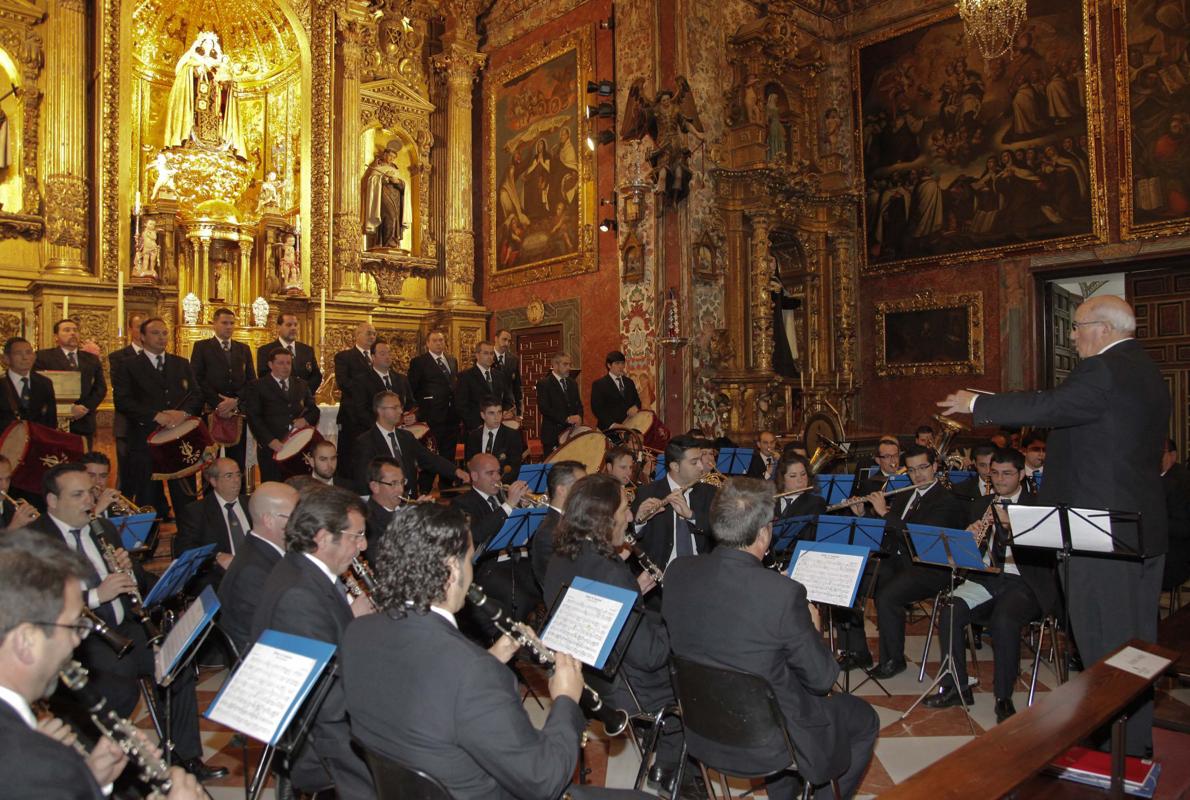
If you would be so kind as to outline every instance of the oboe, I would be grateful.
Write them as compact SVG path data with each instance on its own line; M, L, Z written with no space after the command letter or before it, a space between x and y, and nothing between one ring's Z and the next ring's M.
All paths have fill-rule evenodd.
M143 599L139 590L135 588L128 596L132 612L136 617L145 630L148 644L152 647L157 645L163 640L164 635L152 621L143 604ZM115 548L109 542L101 529L96 529L97 518L92 517L89 524L109 572L124 572L132 578L135 585L135 575L129 570L122 570L118 567Z
M517 621L505 612L489 599L478 584L472 583L468 589L467 598L472 604L489 615L494 626L502 633L514 640L519 646L527 648L539 663L551 669L555 661L554 653L540 645L521 630ZM624 732L629 722L629 715L625 711L605 705L600 695L585 682L579 704L585 715L601 722L608 736L616 737Z
M88 672L78 661L71 661L59 673L60 680L83 704L99 732L113 741L138 767L140 780L149 786L154 797L163 797L170 791L172 782L168 774L168 767L162 759L154 754L144 740L140 731L131 721L121 717L109 707L105 698L88 684Z
M632 531L626 531L624 537L624 542L629 548L631 552L636 558L641 567L649 574L658 586L663 585L664 572L643 550L639 545L636 537Z

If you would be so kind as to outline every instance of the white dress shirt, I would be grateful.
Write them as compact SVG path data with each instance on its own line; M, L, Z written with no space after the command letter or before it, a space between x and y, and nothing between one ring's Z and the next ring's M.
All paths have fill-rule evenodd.
M280 547L268 539L251 530L246 534L266 543L282 556L284 556L285 552L283 548Z
M448 621L451 625L457 629L458 625L454 614L447 610L438 606L432 605L430 607L430 611L440 616Z
M227 503L233 503L232 511L240 523L240 530L245 533L249 532L251 525L240 504L238 497L230 499L225 498L216 491L214 495L219 506L221 515L224 521L224 527L226 531L231 554L234 556L236 552L235 543L234 539L231 534L231 528L227 521Z
M673 545L666 563L672 562L677 556L677 522L678 514L675 509L673 512ZM666 476L671 495L682 487L674 481L672 475L668 474ZM696 539L691 531L691 544L692 554L698 555L699 553ZM682 495L684 501L689 505L691 489L687 489ZM692 525L693 521L693 516L690 520L686 520L688 526Z
M110 574L105 561L92 536L85 525L80 528L85 534L81 537L83 554L93 566L101 583ZM64 542L71 551L76 551L76 541L70 531L74 528L48 513L49 518L59 529ZM94 610L102 605L98 597L97 588L86 590L85 581L81 581L87 607ZM113 602L112 606L116 623L120 624L124 618L123 603Z
M25 698L6 686L0 685L0 700L12 707L31 729L37 730L37 722L29 704Z

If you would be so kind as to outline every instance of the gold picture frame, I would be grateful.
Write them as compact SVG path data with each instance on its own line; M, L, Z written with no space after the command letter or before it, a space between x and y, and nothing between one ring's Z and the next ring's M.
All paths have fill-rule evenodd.
M1099 20L1096 3L1080 0L1078 13L1059 0L1029 0L1029 19L1014 45L1018 51L1011 61L985 62L971 43L960 49L962 25L954 6L900 26L879 31L855 41L851 55L855 120L854 145L866 201L861 205L862 235L861 273L888 274L923 265L931 267L999 259L1011 253L1059 250L1102 243L1107 235L1107 208L1103 164L1103 104L1098 65ZM895 233L882 241L876 232L880 196L900 188L905 196L919 189L905 184L906 177L924 183L920 173L927 171L942 193L1007 168L1003 160L993 169L987 159L1008 157L1016 166L1019 151L1037 150L1039 160L1046 146L1064 147L1063 141L1074 128L1085 132L1086 152L1080 154L1078 216L1067 211L1047 228L1040 208L1033 214L1019 213L1022 219L1041 221L1033 238L1016 241L1021 226L1009 223L1010 214L973 221L957 219L958 197L943 198L945 218L941 228L925 226L922 236ZM1011 125L1020 84L1036 82L1025 77L1026 62L1033 57L1042 83L1070 71L1047 61L1054 50L1041 40L1064 42L1067 57L1082 59L1082 83L1073 82L1085 111L1085 129L1080 125L1081 115L1068 117L1064 128L1055 124L1028 139L1024 132L1001 130L1000 114L1006 102ZM967 150L950 145L942 118L946 92L953 97L951 130L964 126L972 144ZM1056 25L1046 16L1066 13L1082 18L1081 38L1066 25ZM937 123L901 144L911 152L898 153L897 135L924 121ZM922 42L934 60L946 59L946 67L926 68L915 49ZM979 91L971 93L971 108L966 107L963 85L973 71ZM963 200L974 217L979 208L969 197ZM937 107L936 116L922 115L918 107ZM884 98L883 106L868 102L875 95ZM997 71L1006 63L1020 73ZM998 93L999 105L991 109L993 90ZM934 85L944 77L955 86ZM964 120L965 109L972 111L971 122ZM865 62L883 66L865 69ZM948 72L957 63L955 76Z
M593 75L591 27L586 26L560 38L541 43L521 57L492 71L487 77L484 103L486 160L484 202L486 268L488 284L493 290L520 286L596 271L596 191L593 154L584 146L586 83Z
M982 374L984 366L983 327L983 292L974 292L940 295L927 291L909 298L877 303L875 320L876 372L879 377Z

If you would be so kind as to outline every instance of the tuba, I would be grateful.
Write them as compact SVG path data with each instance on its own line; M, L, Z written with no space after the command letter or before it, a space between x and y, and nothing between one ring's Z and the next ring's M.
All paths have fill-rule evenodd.
M849 443L838 443L826 436L819 434L819 444L809 458L810 466L809 473L811 477L817 474L830 463L839 458L845 457L849 448Z

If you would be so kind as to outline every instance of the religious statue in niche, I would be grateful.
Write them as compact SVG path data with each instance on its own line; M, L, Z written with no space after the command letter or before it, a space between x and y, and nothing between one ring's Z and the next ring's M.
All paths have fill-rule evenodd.
M214 297L210 300L228 302L232 296L232 284L231 263L227 258L212 259Z
M156 220L148 219L137 237L132 278L154 283L159 276L157 272L160 260L160 254L159 235Z
M176 199L175 171L169 167L164 154L159 152L150 168L157 172L157 178L150 193L150 202L154 202L159 199Z
M397 162L401 147L400 140L392 139L376 155L364 174L361 190L361 204L363 219L363 230L366 237L367 249L399 248L404 234L404 206L405 184L399 173Z
M222 50L217 33L202 30L177 63L173 82L168 96L164 147L182 146L190 141L209 147L223 148L245 158L247 153L241 134L235 86L230 73L230 59Z
M10 121L7 114L0 108L0 175L4 174L8 169L10 162L9 153L10 125ZM20 97L20 88L14 84L0 99L1 102L14 95L18 98Z
M765 116L767 127L767 161L771 163L780 163L788 160L788 152L787 139L782 109L780 103L781 98L776 92L772 92L767 95L765 107Z
M281 281L282 291L290 295L302 294L302 276L297 257L296 238L293 234L287 234L278 246L278 271Z
M281 204L281 190L285 183L285 180L278 180L276 172L270 170L261 184L257 205L257 213L269 211L279 211Z
M653 168L653 180L665 203L673 205L686 197L692 176L689 164L691 150L687 145L687 135L695 132L701 137L703 129L688 81L680 75L675 78L677 90L662 89L652 99L645 97L643 90L644 78L637 78L630 88L625 111L625 119L620 132L621 138L626 141L639 140L648 135L653 141L654 148L645 156Z
M797 331L797 311L802 305L801 300L792 294L781 280L774 260L773 264L774 268L769 287L773 310L773 345L774 349L772 362L774 373L786 378L796 378L799 374L799 357Z

